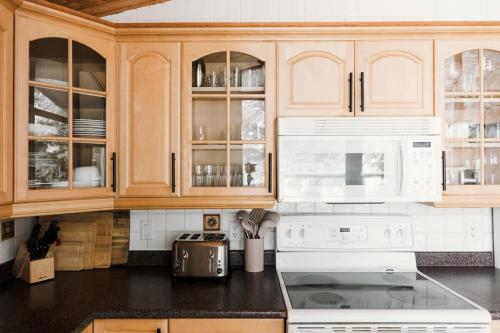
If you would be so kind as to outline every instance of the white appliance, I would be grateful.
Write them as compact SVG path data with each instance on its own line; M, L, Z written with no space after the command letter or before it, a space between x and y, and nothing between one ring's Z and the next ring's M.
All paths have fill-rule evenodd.
M440 201L442 190L442 158L440 132L441 126L440 119L435 117L415 118L388 117L386 118L279 118L278 123L278 198L279 202L323 202L330 203L381 202L421 202Z
M489 312L416 270L413 229L410 217L403 215L283 215L277 227L276 269L287 309L287 333L375 332L434 333L490 333L491 318Z

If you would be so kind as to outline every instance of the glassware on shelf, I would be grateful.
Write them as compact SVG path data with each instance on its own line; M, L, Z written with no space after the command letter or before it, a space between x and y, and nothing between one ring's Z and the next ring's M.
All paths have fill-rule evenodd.
M230 151L231 157L231 187L263 187L265 183L265 148L264 144L233 144Z
M194 133L193 139L199 141L204 141L206 138L206 133L205 126L199 125L195 126L194 129L193 133Z
M193 62L192 71L192 87L204 87L206 68L205 70L205 65L203 59L200 59Z
M466 98L458 97L456 98L447 98L445 106L446 114L445 113L446 131L446 137L451 138L480 138L480 131L481 111L479 98Z
M210 54L203 57L192 62L192 93L219 93L225 91L227 76L226 72L227 54L226 52L219 52Z
M450 142L447 151L446 179L448 185L477 185L481 184L481 163L480 144L473 142Z
M494 139L500 139L500 99L493 97L484 98L484 134L485 138Z
M39 87L29 86L29 96L30 100L29 107L29 122L28 131L30 136L57 136L64 137L68 136L68 92L57 90Z
M230 104L231 110L231 139L234 140L260 141L265 139L265 103L264 99L233 99Z
M462 52L446 59L445 62L445 92L478 92L480 87L479 80L480 75L479 68L479 49L475 49Z
M485 143L485 152L484 156L485 160L485 184L490 185L496 185L500 184L500 180L499 176L500 176L499 170L500 156L500 147L498 144L490 143Z
M68 188L68 146L66 142L49 141L29 140L28 163L29 173L28 183L29 189L45 189Z
M231 90L235 92L250 93L255 93L264 92L265 82L265 63L250 55L238 52L230 52L231 70Z
M491 92L500 92L500 52L494 50L484 49L483 52L483 87L484 91Z
M192 110L193 140L199 140L200 137L206 137L202 140L225 140L226 138L225 131L227 127L227 103L225 99L207 98L195 98L192 102ZM204 135L200 135L200 127L204 127Z

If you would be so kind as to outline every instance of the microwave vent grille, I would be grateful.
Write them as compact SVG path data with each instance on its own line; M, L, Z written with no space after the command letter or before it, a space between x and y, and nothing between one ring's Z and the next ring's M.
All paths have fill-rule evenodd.
M278 135L283 136L342 136L375 135L402 135L406 136L413 135L440 135L440 122L439 118L433 117L408 117L404 118L398 117L382 118L280 118L278 121Z
M317 330L319 332L344 333L484 333L489 332L490 327L486 325L424 325L420 324L420 325L347 325L336 325L324 327ZM297 332L312 333L316 331L313 328L307 327L299 327L295 330L291 330L291 332Z

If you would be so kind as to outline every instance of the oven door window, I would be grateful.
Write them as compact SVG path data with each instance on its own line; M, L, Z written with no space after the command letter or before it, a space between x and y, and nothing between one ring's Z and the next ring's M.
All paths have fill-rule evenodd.
M326 137L279 137L279 195L281 201L306 201L340 202L359 201L374 202L386 200L398 196L400 191L401 175L399 171L401 164L400 142L396 139L390 140L363 140L351 137L336 138Z

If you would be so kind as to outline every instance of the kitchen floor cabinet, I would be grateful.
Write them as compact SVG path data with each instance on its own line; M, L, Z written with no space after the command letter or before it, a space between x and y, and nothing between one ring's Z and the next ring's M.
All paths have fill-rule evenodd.
M168 333L168 320L156 319L119 319L113 320L95 320L93 324L93 333L121 333L119 332L128 333Z
M119 196L158 197L177 197L180 192L180 69L180 43L131 42L120 44L120 113L119 190Z
M294 41L278 43L278 56L279 116L433 116L433 40L375 40L373 41Z
M171 319L169 322L170 333L224 333L228 332L237 333L285 333L284 320L278 319Z
M183 147L182 156L182 196L201 197L247 197L249 202L259 197L273 198L275 189L273 168L275 164L274 145L274 128L275 112L274 107L275 85L275 42L194 42L183 44L183 93L182 136Z
M115 141L115 43L112 34L89 25L84 27L51 17L39 17L21 8L16 15L16 55L15 144L16 158L15 203L110 198L105 201L96 200L87 205L79 201L77 210L107 209L112 202L116 188ZM65 202L66 209L70 210L71 202Z
M456 41L441 41L437 42L436 67L436 112L442 119L443 144L446 186L442 202L434 204L438 206L487 207L500 205L500 42L491 40L478 40Z
M14 5L9 2L2 2L0 5L0 98L0 205L7 204L13 201L13 97L13 75L14 39ZM4 215L0 211L0 216Z

